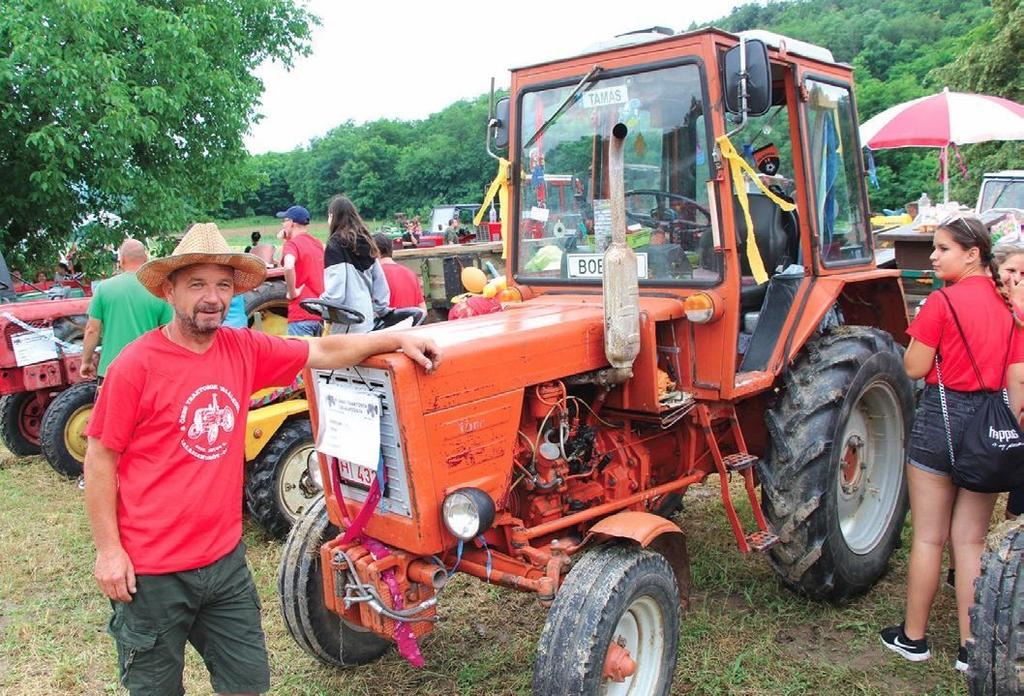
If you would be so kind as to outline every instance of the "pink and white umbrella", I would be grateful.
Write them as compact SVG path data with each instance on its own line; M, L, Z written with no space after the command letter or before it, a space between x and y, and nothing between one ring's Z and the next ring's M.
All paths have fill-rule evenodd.
M948 148L950 144L965 144L997 140L1024 140L1024 105L998 97L978 94L951 92L946 88L941 93L916 99L894 106L871 118L860 127L861 143L871 149L886 149L906 147L937 147L943 149L945 197L948 202Z

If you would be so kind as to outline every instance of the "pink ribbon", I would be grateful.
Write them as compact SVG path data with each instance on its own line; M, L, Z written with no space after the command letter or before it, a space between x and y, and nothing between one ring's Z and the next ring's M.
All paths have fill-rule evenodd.
M340 501L346 529L339 544L360 543L365 546L375 560L379 560L392 554L387 546L377 540L363 534L365 527L377 506L381 496L380 480L375 476L368 493L365 502L354 520L349 520L339 485L336 491ZM424 667L424 660L414 633L405 622L395 621L394 637L399 653L412 667L420 668ZM404 601L392 567L381 572L381 578L389 589L394 609L400 610L404 608ZM331 467L336 466L336 460L331 458Z

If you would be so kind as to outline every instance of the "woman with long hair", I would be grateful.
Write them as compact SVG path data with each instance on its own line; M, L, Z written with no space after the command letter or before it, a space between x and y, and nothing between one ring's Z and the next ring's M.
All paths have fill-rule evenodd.
M324 290L322 298L335 301L362 314L365 321L347 327L343 325L332 325L330 333L364 333L372 330L375 316L387 313L390 295L386 280L378 259L380 254L366 226L352 202L345 195L336 195L329 201L328 214L329 237L325 248L324 263Z
M904 357L905 368L911 379L926 379L908 442L907 474L913 530L907 581L907 598L903 624L881 630L884 645L912 662L931 658L926 632L930 611L939 583L943 550L948 540L957 564L955 580L960 640L956 669L967 670L966 642L970 636L969 610L974 598L974 582L980 572L980 560L997 494L980 493L957 487L951 480L950 446L956 453L968 421L989 392L1007 387L1007 365L1024 368L1024 342L1006 290L996 267L988 230L977 217L957 215L943 222L935 232L931 260L935 275L949 287L930 294L907 331L912 339ZM940 394L938 369L945 394L944 404ZM948 431L943 411L948 415Z

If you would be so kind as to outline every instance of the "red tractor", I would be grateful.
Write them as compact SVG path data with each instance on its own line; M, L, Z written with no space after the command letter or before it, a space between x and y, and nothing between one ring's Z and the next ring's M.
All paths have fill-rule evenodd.
M347 668L373 660L394 645L413 663L421 661L415 641L431 631L442 608L445 582L453 570L536 596L550 611L539 641L532 686L537 694L669 694L691 581L685 534L674 515L691 485L716 484L740 552L764 551L786 587L811 598L839 603L869 591L886 569L905 516L904 442L913 410L913 390L901 364L907 317L897 272L875 268L850 66L837 64L826 49L766 33L734 34L708 29L675 35L657 30L626 35L578 56L513 70L509 100L498 102L487 144L505 148L507 278L522 300L499 313L415 329L443 346L447 359L434 374L426 374L401 355L377 356L354 368L308 374L307 383L325 493L294 525L280 564L279 587L285 623L298 645L325 663ZM546 190L546 170L580 182L569 206ZM748 500L753 523L743 524L732 495Z
M44 414L54 395L79 381L80 348L87 316L88 298L59 300L45 300L0 304L0 435L6 447L14 454L25 456L40 453L41 429ZM71 443L70 447L77 447L79 443Z

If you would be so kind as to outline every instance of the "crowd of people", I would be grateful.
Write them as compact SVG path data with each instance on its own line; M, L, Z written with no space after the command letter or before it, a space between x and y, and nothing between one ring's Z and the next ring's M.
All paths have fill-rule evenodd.
M281 259L289 301L288 335L309 337L310 341L291 341L223 328L233 299L261 283L275 251L254 233L246 254L232 252L214 224L193 226L171 256L149 261L141 243L128 239L118 252L123 278L101 284L91 304L81 376L105 379L88 431L86 504L97 550L95 577L114 607L110 627L120 657L123 683L134 693L151 693L155 685L179 684L184 643L191 642L206 658L214 688L219 692L260 693L268 687L266 652L240 532L243 429L231 425L245 421L249 393L264 387L288 384L300 368L352 365L375 353L400 349L427 370L435 369L442 355L431 341L398 332L371 333L375 319L398 307L427 311L419 277L393 260L393 239L383 234L372 235L349 198L338 194L328 204L326 245L309 233L309 210L296 204L281 213ZM935 232L932 266L945 288L928 296L911 323L904 365L908 377L924 382L908 441L906 470L913 530L903 622L880 631L883 644L911 662L931 658L927 634L930 612L941 581L943 556L949 548L949 581L955 589L961 643L955 667L966 671L974 586L997 495L957 486L950 474L970 420L985 396L1005 389L1012 414L1021 415L1024 401L1024 245L993 247L986 226L974 216L957 216L942 223ZM336 301L363 319L334 326L325 338L323 316L301 306L304 300ZM1007 516L1024 513L1024 489L1010 493ZM155 648L140 655L135 644L142 634ZM103 351L99 360L94 355L102 334Z

